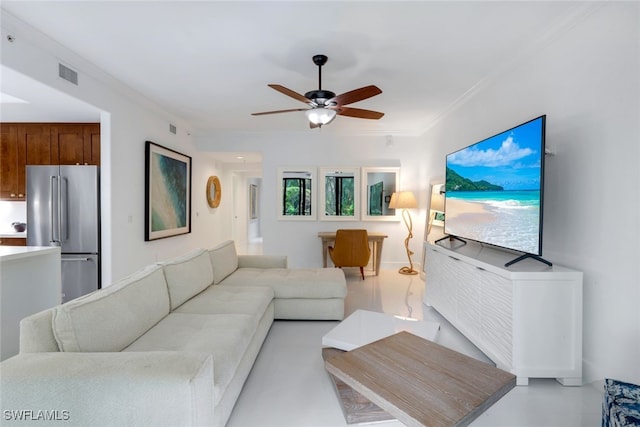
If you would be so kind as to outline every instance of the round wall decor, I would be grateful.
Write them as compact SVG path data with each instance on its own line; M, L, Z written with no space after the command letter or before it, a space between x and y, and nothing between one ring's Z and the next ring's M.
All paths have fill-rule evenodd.
M210 176L207 182L206 193L207 200L208 204L211 208L216 208L219 206L221 198L221 186L219 178L216 176Z

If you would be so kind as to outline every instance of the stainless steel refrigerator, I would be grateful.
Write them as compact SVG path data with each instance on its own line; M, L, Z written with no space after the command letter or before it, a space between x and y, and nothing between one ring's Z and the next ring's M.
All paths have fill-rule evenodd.
M78 166L57 165L53 166L27 166L27 245L32 246L60 246L62 255L62 302L66 302L96 290L100 288L100 215L99 170L98 166Z

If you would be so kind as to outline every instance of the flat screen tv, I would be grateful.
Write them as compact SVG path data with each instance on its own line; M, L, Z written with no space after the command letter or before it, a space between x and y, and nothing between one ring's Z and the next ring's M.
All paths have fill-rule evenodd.
M542 230L543 194L546 116L543 115L476 143L446 156L445 211L445 234L463 239L468 239L524 253L518 260L530 256L550 264L537 256L542 255Z

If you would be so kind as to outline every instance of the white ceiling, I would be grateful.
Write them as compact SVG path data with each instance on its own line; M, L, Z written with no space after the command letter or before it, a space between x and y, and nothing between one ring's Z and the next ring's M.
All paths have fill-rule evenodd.
M0 69L0 93L1 99L0 120L4 122L100 122L100 111L84 102L69 96L49 86L44 85L3 65Z
M350 106L385 112L385 117L378 121L340 117L330 124L331 131L349 134L419 135L482 85L499 78L499 73L568 25L585 5L581 2L500 1L295 1L291 2L203 1L188 2L172 1L1 1L2 10L33 26L122 82L189 122L199 131L311 131L302 112L254 117L252 112L305 107L302 103L270 89L266 84L277 83L303 94L318 87L317 69L311 59L314 54L325 54L330 58L323 70L323 88L338 94L370 84L380 86L382 94ZM8 79L3 68L2 92L22 98L26 94L19 78Z

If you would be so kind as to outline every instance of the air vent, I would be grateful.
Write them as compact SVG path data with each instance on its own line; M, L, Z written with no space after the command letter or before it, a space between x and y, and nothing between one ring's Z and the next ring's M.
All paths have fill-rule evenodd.
M69 68L64 65L59 63L59 77L72 83L75 85L78 85L78 74L76 71Z
M169 126L169 130L172 134L176 134L177 133L177 129L175 125L171 124Z

